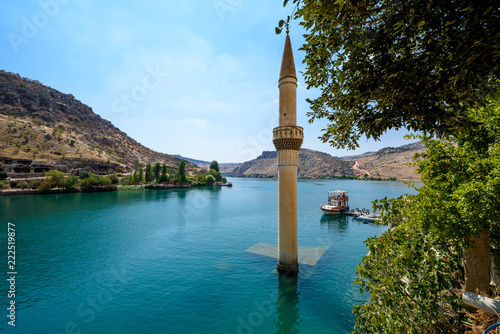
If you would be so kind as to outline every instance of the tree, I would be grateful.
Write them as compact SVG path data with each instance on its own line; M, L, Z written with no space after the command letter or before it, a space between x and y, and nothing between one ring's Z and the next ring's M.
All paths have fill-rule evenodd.
M74 176L71 176L64 178L63 184L64 188L70 190L68 189L73 189L78 182L78 177Z
M93 175L89 172L85 170L81 170L79 174L79 178L82 179L88 178L89 177Z
M0 180L6 180L8 177L8 173L5 171L0 171Z
M217 161L215 160L211 162L210 167L209 169L212 170L216 170L214 171L219 172L219 165Z
M32 150L31 152L33 156L34 161L36 159L36 155L40 152L36 149Z
M177 172L176 173L175 177L176 181L180 184L182 184L186 183L187 179L186 165L186 161L185 160L181 160L179 163L179 167Z
M216 180L215 180L214 176L209 174L210 175L206 175L205 180L207 185L212 185L214 184Z
M221 173L220 173L213 169L211 169L206 173L204 174L207 175L212 175L214 178L216 182L220 182L222 180L222 176Z
M330 123L324 131L321 139L335 147L356 149L361 134L377 140L386 130L404 128L414 131L423 131L440 135L456 135L475 126L467 110L485 106L489 98L497 96L500 91L500 63L498 59L500 52L500 11L496 0L473 1L457 0L430 1L422 0L407 1L371 0L360 2L341 0L285 0L284 4L291 2L297 10L293 15L307 31L302 49L306 52L305 61L306 65L305 80L308 88L319 88L322 95L310 101L311 110L308 114L310 122L326 117Z
M153 176L152 172L151 163L148 162L146 165L145 172L145 181L147 184L152 182L153 180Z
M434 333L465 332L460 327L466 316L460 290L463 285L470 291L471 280L464 282L465 268L474 264L464 262L464 248L466 257L469 250L481 241L494 249L500 249L500 223L496 213L500 211L500 102L492 102L487 107L469 111L471 119L479 125L475 129L471 129L450 141L432 139L425 136L420 138L428 150L416 157L417 170L424 182L417 195L406 195L397 199L377 201L374 206L384 212L383 221L397 225L378 238L370 238L368 242L369 254L358 267L358 283L362 289L371 293L370 303L356 306L353 311L356 316L356 328L358 332ZM488 277L482 284L485 293L489 291L490 253L488 248L485 263L478 264ZM500 259L498 252L495 258Z
M161 172L161 166L159 162L156 162L153 168L153 174L155 182L158 183L160 182Z
M163 163L161 171L160 182L163 183L168 183L169 179L167 172L167 167L165 163Z
M57 188L64 186L64 173L57 170L51 170L45 173L45 182L51 186L49 187L59 187Z

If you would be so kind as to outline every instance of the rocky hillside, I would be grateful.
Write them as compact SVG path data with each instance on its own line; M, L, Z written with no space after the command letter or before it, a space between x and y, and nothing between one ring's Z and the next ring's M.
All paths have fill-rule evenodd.
M342 160L325 153L307 149L300 149L299 155L298 178L317 178L332 175L353 175L353 168L354 162ZM255 159L241 164L230 174L234 177L270 177L277 176L277 155L276 151L264 151L262 155Z
M334 157L326 153L305 149L299 150L299 155L298 178L318 178L332 176L348 176L355 175L361 177L365 176L384 179L393 178L404 180L419 180L419 175L415 173L415 167L407 166L415 153L424 151L423 145L418 142L394 148L388 147L375 152L368 152L360 155L350 156L340 158ZM264 151L262 155L255 159L241 164L232 171L231 176L236 177L272 177L277 175L277 153L274 151Z
M165 162L169 167L176 169L181 159L173 156L152 151L128 136L117 128L110 122L95 114L91 108L77 100L70 94L65 94L44 85L37 81L23 78L16 74L0 71L0 157L15 159L27 159L50 162L56 165L64 165L70 168L85 168L94 169L103 167L107 170L124 171L131 171L135 166L149 162ZM190 172L198 169L196 165L188 163L187 168Z
M419 180L419 175L415 173L416 168L407 165L412 161L414 154L423 152L425 149L422 143L418 142L394 148L390 147L384 148L376 152L371 152L360 155L345 157L341 157L345 161L354 161L353 170L355 175L362 176L366 174L371 177L376 177L387 178L394 177L398 179L409 180Z

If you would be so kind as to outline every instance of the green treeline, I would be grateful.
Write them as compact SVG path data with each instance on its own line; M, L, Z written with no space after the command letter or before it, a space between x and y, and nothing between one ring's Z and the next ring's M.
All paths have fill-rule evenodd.
M192 176L187 173L185 160L180 160L177 171L167 167L165 163L161 164L157 162L153 165L149 162L144 165L139 164L133 173L120 179L120 184L125 185L148 185L152 184L179 185L206 186L214 185L217 181L223 184L227 183L227 179L221 175L217 161L212 161L209 171L202 173L196 170Z

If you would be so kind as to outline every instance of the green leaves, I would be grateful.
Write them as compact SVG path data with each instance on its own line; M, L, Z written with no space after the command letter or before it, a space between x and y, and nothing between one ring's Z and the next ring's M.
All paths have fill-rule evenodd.
M356 316L356 333L463 333L461 325L465 320L464 305L461 301L459 291L464 283L464 274L462 252L471 245L471 238L485 231L491 233L491 247L500 248L500 222L497 215L500 210L500 110L500 104L496 101L483 108L470 111L471 118L479 126L468 130L452 141L437 140L424 136L418 137L428 149L414 160L424 184L419 188L417 195L407 195L394 199L374 200L373 207L382 213L382 222L393 227L379 237L367 239L369 254L357 268L358 276L355 283L359 285L361 290L372 293L369 304L355 306L353 311Z
M326 117L330 124L323 132L321 140L339 148L356 149L360 135L377 139L387 130L404 128L414 131L423 131L440 136L458 135L468 128L476 126L467 113L469 109L487 105L488 96L498 95L500 88L500 63L498 59L500 52L500 13L495 0L487 0L473 3L462 1L446 0L435 2L420 0L402 2L381 0L372 0L359 3L340 0L292 2L297 10L295 17L307 31L305 35L306 43L302 48L306 53L305 62L307 67L305 81L308 88L319 88L321 95L310 102L311 111L307 114L312 121Z

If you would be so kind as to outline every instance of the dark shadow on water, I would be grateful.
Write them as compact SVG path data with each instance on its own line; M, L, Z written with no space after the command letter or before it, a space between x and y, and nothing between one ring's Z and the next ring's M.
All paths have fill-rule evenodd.
M297 291L297 277L289 276L282 274L278 274L278 297L276 303L277 307L276 310L277 316L274 322L277 334L296 334L301 333L300 324L301 321L299 313L299 294Z
M346 215L340 214L338 215L323 215L320 220L322 226L327 226L330 233L337 235L344 236L348 233L350 217Z

